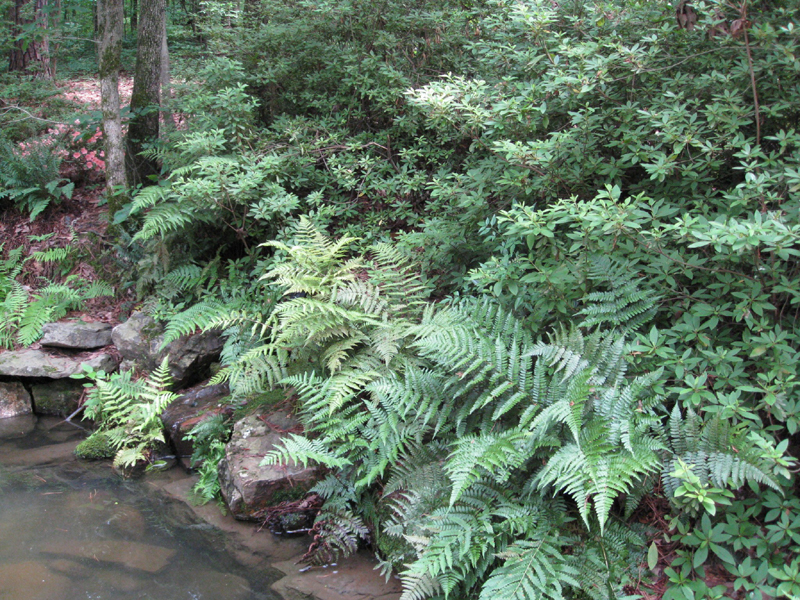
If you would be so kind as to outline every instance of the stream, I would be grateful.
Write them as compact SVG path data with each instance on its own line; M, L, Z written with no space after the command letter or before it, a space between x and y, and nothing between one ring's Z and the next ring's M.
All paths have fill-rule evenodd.
M271 569L247 567L227 551L222 532L196 517L191 508L167 498L145 480L123 480L112 471L108 462L96 463L75 460L71 449L86 435L80 428L57 419L31 416L0 420L0 600L118 600L141 599L166 600L279 600L279 596L268 587L281 575Z

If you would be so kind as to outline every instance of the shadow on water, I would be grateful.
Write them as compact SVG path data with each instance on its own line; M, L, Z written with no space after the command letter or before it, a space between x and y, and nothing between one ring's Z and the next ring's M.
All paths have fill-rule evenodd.
M112 600L144 599L163 600L277 600L264 573L246 569L225 552L218 530L198 521L189 508L164 498L143 482L121 480L106 463L88 463L74 459L72 449L85 434L79 429L55 419L28 417L0 420L0 600L74 600L85 599Z

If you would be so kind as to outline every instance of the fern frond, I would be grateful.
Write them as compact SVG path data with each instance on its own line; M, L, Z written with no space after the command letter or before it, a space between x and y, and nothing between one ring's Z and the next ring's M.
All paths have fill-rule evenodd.
M555 538L546 532L540 532L536 540L520 540L498 555L504 561L503 565L494 570L481 590L480 600L537 600L541 599L562 600L564 585L579 589L581 585L577 579L578 572L561 552Z

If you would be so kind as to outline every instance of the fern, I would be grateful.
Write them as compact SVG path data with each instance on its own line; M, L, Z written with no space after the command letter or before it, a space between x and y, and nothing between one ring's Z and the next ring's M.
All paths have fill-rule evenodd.
M563 598L563 584L578 588L582 587L577 579L578 571L572 566L561 552L556 540L550 532L539 532L537 540L520 540L498 555L505 563L494 570L481 591L480 600L536 600L544 598L559 600Z
M89 370L86 374L96 384L89 391L86 406L86 416L95 419L99 425L98 431L107 433L111 445L117 452L114 461L115 466L129 467L146 458L154 445L165 442L161 415L168 405L176 399L178 395L168 390L172 383L166 357L156 370L149 374L147 378L134 382L130 372L106 374Z
M25 264L30 258L37 257L41 261L60 264L71 256L71 250L67 248L54 248L41 253L33 253L31 257L23 257L23 248L19 247L8 252L7 257L0 264L0 347L12 348L15 343L25 346L32 344L41 337L43 324L63 318L68 311L81 307L85 300L96 297L113 295L113 287L101 282L88 282L74 275L66 277L63 283L48 283L34 292L29 292L16 280L21 274ZM4 245L0 245L1 252Z
M681 481L670 474L677 469L680 460L689 465L702 483L709 482L719 488L739 488L749 481L759 484L764 484L779 491L780 487L772 474L773 461L762 457L758 447L744 433L742 429L731 426L716 415L706 423L690 408L684 418L677 404L673 409L669 422L669 434L672 450L669 460L665 461L662 468L662 479L668 495L673 496Z
M579 327L588 328L611 325L626 332L635 330L655 316L657 299L649 290L640 289L641 279L634 277L634 265L624 262L619 262L605 256L591 258L588 274L588 279L611 289L607 291L598 291L587 294L584 299L586 307L577 314L585 316Z

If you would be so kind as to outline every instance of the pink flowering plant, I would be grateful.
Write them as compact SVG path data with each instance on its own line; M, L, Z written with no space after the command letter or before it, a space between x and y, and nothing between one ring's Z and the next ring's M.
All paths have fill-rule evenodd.
M105 164L101 145L102 131L96 127L86 130L79 120L69 124L61 123L47 130L45 134L16 144L0 139L0 202L11 201L21 210L29 213L32 220L52 202L71 198L76 182L102 180Z

